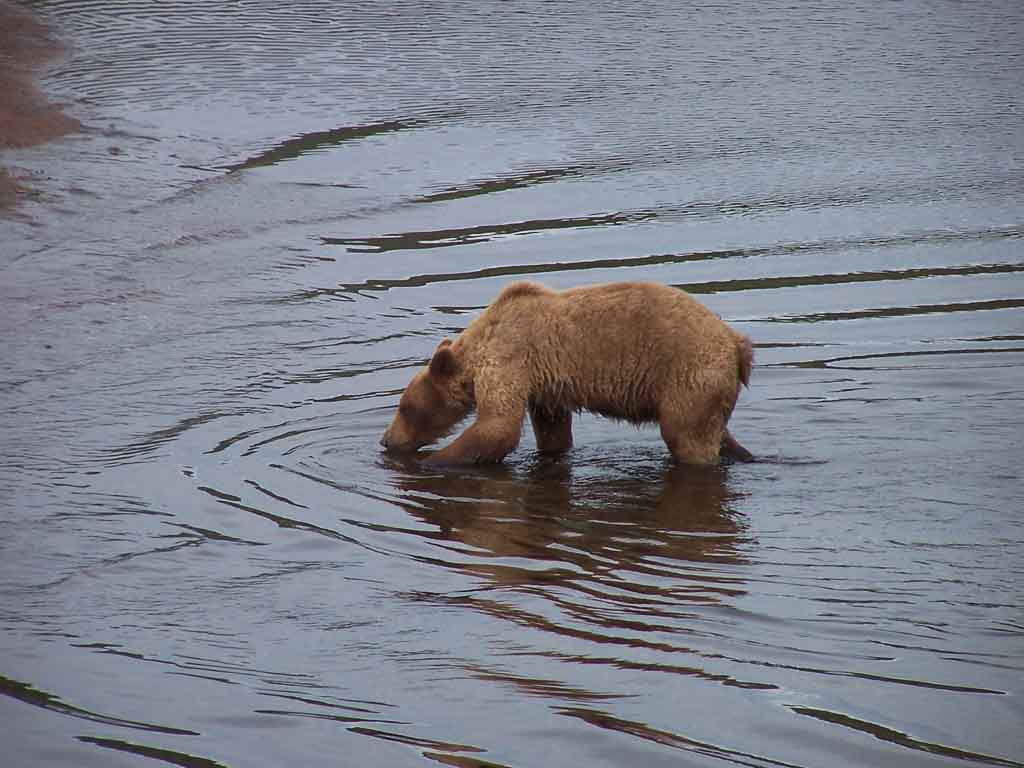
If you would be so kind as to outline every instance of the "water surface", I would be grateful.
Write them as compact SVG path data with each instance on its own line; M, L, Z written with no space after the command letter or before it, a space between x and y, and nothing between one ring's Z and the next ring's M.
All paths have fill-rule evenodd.
M72 47L43 82L86 126L85 134L6 157L37 192L0 223L0 415L0 711L11 765L253 766L328 764L493 766L664 765L829 766L1024 765L1024 539L1021 474L1024 383L1023 11L1019 3L749 3L687 11L674 4L566 4L106 3L30 2ZM459 333L508 281L526 276L557 288L621 279L654 280L689 289L757 344L757 367L732 421L735 435L764 461L705 469L672 466L657 431L582 416L573 453L558 462L537 458L529 434L502 468L439 472L381 455L377 443L405 384L443 336Z

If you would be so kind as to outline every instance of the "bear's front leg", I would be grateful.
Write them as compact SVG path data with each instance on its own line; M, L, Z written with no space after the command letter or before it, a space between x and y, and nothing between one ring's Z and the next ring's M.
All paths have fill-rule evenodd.
M567 409L560 409L550 410L536 406L531 406L530 411L531 421L536 439L538 452L543 453L559 453L567 451L572 448L573 443L572 430L572 412Z
M454 465L499 463L517 447L521 435L522 417L518 419L503 417L480 417L449 445L424 459L425 463L435 465Z

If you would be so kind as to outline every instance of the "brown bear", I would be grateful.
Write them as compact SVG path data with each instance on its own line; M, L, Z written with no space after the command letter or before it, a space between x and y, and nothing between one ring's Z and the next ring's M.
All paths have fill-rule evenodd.
M390 451L414 451L445 436L474 409L477 419L455 441L426 458L429 463L461 464L499 462L518 446L525 414L528 409L540 452L557 453L572 447L572 412L585 410L634 423L658 422L665 442L677 462L711 465L722 455L747 462L754 458L725 429L743 385L748 385L753 359L752 342L683 290L655 283L621 282L556 291L534 282L511 283L454 341L443 339L425 369L416 374L401 396L398 412L380 442Z

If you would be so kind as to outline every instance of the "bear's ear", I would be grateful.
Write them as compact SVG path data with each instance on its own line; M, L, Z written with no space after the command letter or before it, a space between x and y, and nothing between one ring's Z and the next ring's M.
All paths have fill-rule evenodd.
M459 368L454 354L451 349L451 340L445 339L440 344L436 350L429 364L429 370L432 375L440 378L449 377L455 374Z

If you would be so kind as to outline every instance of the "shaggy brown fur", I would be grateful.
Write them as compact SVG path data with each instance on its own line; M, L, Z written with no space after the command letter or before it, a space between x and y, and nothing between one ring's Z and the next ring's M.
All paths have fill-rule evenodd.
M454 340L442 340L426 369L416 374L402 396L397 414L380 442L390 450L415 450L443 437L474 409L478 418L455 441L426 460L435 463L498 463L518 445L525 413L529 410L540 452L560 452L572 447L572 412L585 410L635 423L658 422L669 450L679 462L709 465L724 455L747 462L753 458L725 429L742 385L748 385L753 358L752 343L684 291L654 283L612 283L557 292L532 282L516 282L505 288L495 301Z

